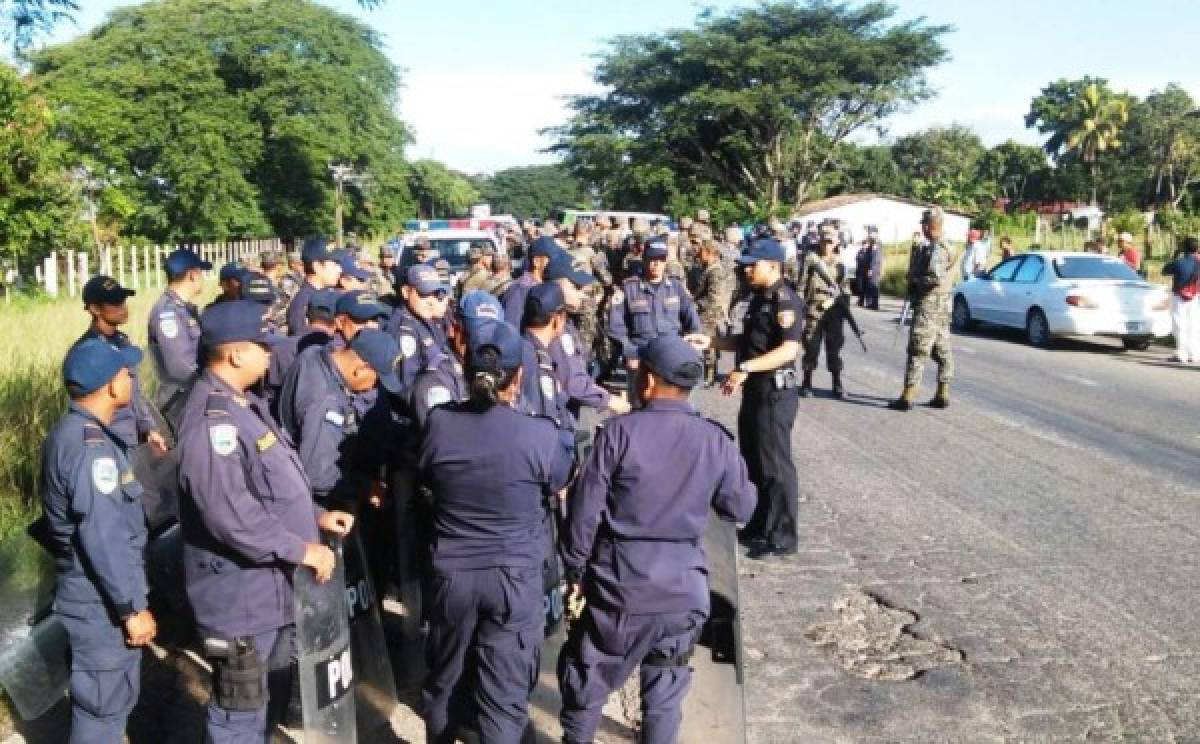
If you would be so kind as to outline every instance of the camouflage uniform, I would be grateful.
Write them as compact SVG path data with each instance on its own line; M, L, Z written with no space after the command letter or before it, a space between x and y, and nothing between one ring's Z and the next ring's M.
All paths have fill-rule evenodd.
M926 358L931 356L939 366L938 383L949 384L955 371L950 339L951 291L955 279L953 255L944 242L926 241L913 245L907 278L911 306L913 310L913 320L907 352L907 360L904 383L906 387L920 385Z
M694 292L695 301L705 334L714 338L724 331L729 321L729 313L735 282L732 272L719 259L699 269ZM718 354L715 350L710 348L704 352L706 382L711 384L715 378Z
M499 297L511 285L513 280L510 274L491 274L482 289L495 297Z
M835 388L839 388L838 379L843 366L840 354L844 341L844 315L840 305L836 304L841 284L844 280L845 270L834 253L823 259L816 251L804 255L802 267L799 272L799 284L806 309L806 321L802 341L804 351L802 362L804 381L802 387L811 390L811 374L816 369L823 342L825 347L827 368L835 379ZM825 277L832 279L838 287L831 286ZM820 270L823 263L824 276Z
M391 281L385 274L384 269L376 267L367 283L368 290L381 299L393 294L394 290Z
M460 297L473 290L486 290L492 278L491 272L483 268L482 264L476 264L463 278L459 285L459 295Z

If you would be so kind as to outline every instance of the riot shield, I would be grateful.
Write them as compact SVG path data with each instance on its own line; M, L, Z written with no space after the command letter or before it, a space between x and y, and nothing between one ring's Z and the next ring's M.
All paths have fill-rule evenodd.
M27 637L0 656L0 683L7 692L22 719L29 722L40 717L66 694L69 678L69 640L65 629L55 615L51 615L35 625Z
M178 480L178 471L180 455L178 448L174 448L161 457L156 456L149 445L144 444L138 446L131 452L130 461L135 476L143 488L142 503L149 531L153 534L178 518L180 498Z
M335 539L331 547L337 555L337 562L333 576L326 583L318 583L313 570L302 565L296 568L294 582L297 654L303 714L305 744L352 744L356 743L355 696L351 693L354 677L346 601L346 587L343 552L340 540Z
M395 581L404 614L401 629L403 638L409 643L419 642L421 635L422 607L419 530L416 525L416 487L413 469L401 465L392 472L391 489L394 506L396 558Z
M345 595L349 618L349 628L354 678L355 707L359 729L366 737L389 722L393 710L398 702L388 647L383 632L378 595L371 579L359 529L354 529L344 546L345 572Z

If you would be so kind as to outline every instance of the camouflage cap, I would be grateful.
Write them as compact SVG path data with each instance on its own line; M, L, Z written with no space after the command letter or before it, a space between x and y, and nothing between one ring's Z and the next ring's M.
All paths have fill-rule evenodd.
M632 226L632 232L634 236L641 237L648 235L650 232L650 224L643 218L636 218Z
M302 260L302 255L301 251L297 250L290 250L286 252L286 257L289 262L294 262Z
M693 219L689 216L684 216L679 219L679 226L682 231L687 231L692 227L693 223Z
M270 268L278 265L281 263L282 259L280 252L274 249L268 249L261 252L260 257L260 265L264 268Z
M924 211L921 220L921 224L942 224L944 220L944 211L939 207L934 207Z
M741 242L743 239L743 235L740 229L733 227L727 227L724 234L727 242L736 244Z
M707 224L711 219L710 212L706 209L698 209L696 216L696 221Z

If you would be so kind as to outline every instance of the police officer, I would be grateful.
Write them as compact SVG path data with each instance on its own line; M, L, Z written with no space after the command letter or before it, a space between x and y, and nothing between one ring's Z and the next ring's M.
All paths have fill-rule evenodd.
M528 251L526 270L499 298L505 309L505 320L515 327L520 328L525 299L530 288L543 281L543 273L551 258L564 251L551 236L542 236L533 242Z
M54 611L67 633L71 649L70 693L72 708L70 742L74 744L118 744L124 740L125 723L139 696L141 647L155 638L156 622L149 610L143 556L147 529L140 499L141 488L132 473L123 442L110 427L118 412L130 404L133 393L132 371L143 357L135 346L118 347L100 338L89 338L70 348L63 365L63 376L71 402L67 412L52 429L44 445L42 465L42 501L57 572Z
M733 296L735 280L731 271L722 261L718 246L711 237L705 237L699 243L697 254L697 277L694 295L697 309L705 335L713 338L722 333L728 324L730 306ZM705 353L705 384L712 384L715 380L718 357L716 350L708 349Z
M701 354L677 336L665 335L651 340L641 350L636 383L644 408L609 420L597 434L595 446L571 493L562 553L573 595L587 598L583 618L573 626L558 663L564 743L592 742L607 698L640 665L643 717L640 741L662 744L678 740L682 704L692 676L688 663L709 611L709 593L702 541L710 507L723 519L743 522L753 510L755 492L731 435L722 426L699 415L688 402L689 391L704 378Z
M133 347L132 340L118 328L129 320L127 298L135 295L134 291L123 287L111 277L98 275L89 279L82 288L81 295L85 309L93 319L88 328L73 346L91 339L101 339L119 349ZM158 423L142 390L136 368L129 369L133 387L130 405L118 409L108 427L121 442L128 454L143 441L149 444L159 456L168 449L167 439L159 429Z
M944 214L940 208L924 211L921 223L923 240L913 245L907 277L908 294L913 311L913 320L909 340L903 390L899 398L889 403L889 409L901 411L910 411L922 377L925 361L930 355L938 365L937 389L935 395L929 402L930 407L945 409L949 406L949 386L955 372L950 333L951 292L956 277L953 268L956 262L942 236Z
M391 317L391 310L379 300L378 296L365 289L342 291L338 297L335 312L335 323L337 330L333 344L339 348L344 347L364 328L380 328Z
M262 306L245 300L219 304L202 316L204 368L192 391L180 438L181 524L184 542L183 555L186 593L216 676L215 692L206 713L207 742L264 741L268 731L267 700L276 708L287 701L291 665L294 659L294 610L291 575L296 565L312 567L319 581L328 581L335 567L335 554L320 542L319 529L345 535L353 524L353 516L313 505L310 483L287 435L273 423L263 400L249 390L266 373L272 344L279 338L265 331ZM260 674L232 674L235 664L239 671L255 667Z
M802 342L804 350L802 361L803 378L800 390L801 397L812 397L812 377L818 363L823 343L826 351L826 364L832 378L832 396L840 400L845 398L841 375L843 364L840 355L844 342L845 307L839 302L846 271L835 253L838 243L838 236L835 226L828 224L820 227L820 241L815 251L803 255L799 285L806 308L806 319Z
M307 349L324 347L332 342L337 331L336 312L339 296L337 290L329 288L318 290L310 296L307 317L308 325L305 334L297 336L289 336L278 341L273 348L264 386L270 409L278 422L278 398L288 373L299 357Z
M445 351L444 319L449 305L450 287L442 282L435 269L427 265L417 264L407 270L405 283L401 290L402 305L395 309L384 327L396 340L403 360L400 375L404 387L400 397L407 399L411 393L411 387L418 372L431 366Z
M668 253L666 243L655 241L646 245L642 276L625 279L619 290L614 293L609 314L609 333L622 348L631 381L638 364L637 349L658 335L683 335L685 339L703 346L707 345L708 339L702 332L702 324L692 298L679 280L665 276Z
M306 328L308 302L312 294L322 288L336 288L342 269L342 265L337 256L329 250L327 241L322 237L310 237L303 242L302 258L305 277L304 282L293 297L288 309L287 328L288 335L301 335Z
M791 432L799 404L794 365L802 344L804 305L783 278L784 248L776 241L764 237L754 242L738 261L747 267L747 279L754 292L743 320L743 332L737 337L721 337L717 348L736 351L737 368L727 376L722 390L727 395L744 392L738 416L738 441L752 480L758 488L758 502L753 517L738 537L751 545L747 556L754 558L791 554L797 551L796 523L798 503L798 482L791 451Z
M383 463L375 443L358 435L366 413L361 403L362 397L379 386L395 394L401 389L392 365L398 355L398 349L393 338L379 329L364 328L342 349L321 348L302 364L295 366L285 383L280 400L280 422L294 443L302 465L311 482L315 501L328 508L338 507L358 514L358 502L384 489L379 481L379 467Z
M242 277L247 268L237 261L230 261L221 266L218 275L218 284L221 292L204 308L206 309L216 304L241 298Z
M446 403L466 401L470 396L464 370L469 334L486 323L503 320L503 309L498 300L482 290L474 290L465 294L456 306L450 325L445 353L418 374L413 386L410 403L413 414L416 431L423 431L431 410Z
M346 250L334 252L341 269L337 282L338 289L343 291L366 290L374 273L367 268L360 266L354 253Z
M426 654L429 667L422 694L428 742L453 741L459 721L453 720L451 700L465 668L470 669L473 716L483 742L519 743L528 721L528 699L536 683L544 629L542 564L546 558L545 514L567 482L569 459L555 447L556 433L551 423L515 410L522 373L522 343L518 331L504 321L483 324L471 338L467 361L470 401L440 406L431 412L418 454L419 478L431 489L433 498L432 586Z
M176 249L163 261L168 284L162 295L151 308L148 321L148 344L155 367L158 384L154 399L155 404L173 426L177 424L175 410L186 396L188 387L197 371L200 330L197 309L194 302L204 288L203 272L211 269L212 265L187 249Z

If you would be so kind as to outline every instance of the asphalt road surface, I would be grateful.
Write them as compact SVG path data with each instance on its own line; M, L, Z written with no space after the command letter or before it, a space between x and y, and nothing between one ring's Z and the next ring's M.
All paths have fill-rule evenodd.
M1030 348L1014 333L987 330L953 338L958 369L949 411L920 407L904 414L883 408L900 390L906 338L893 342L899 303L885 303L883 312L858 311L870 352L864 355L852 337L845 346L847 402L829 398L827 371L816 373L817 397L802 402L792 437L801 483L799 555L765 562L740 559L747 666L746 700L750 742L1199 741L1200 735L1200 450L1200 369L1167 365L1168 347L1127 354L1116 341L1066 341L1049 350ZM887 678L911 658L872 634L941 649L912 680ZM884 619L833 604L855 587L875 602ZM737 402L706 391L699 403L732 426ZM807 637L813 625L840 622L845 644L818 645ZM934 375L931 363L920 400L931 398ZM841 661L858 656L852 670Z

